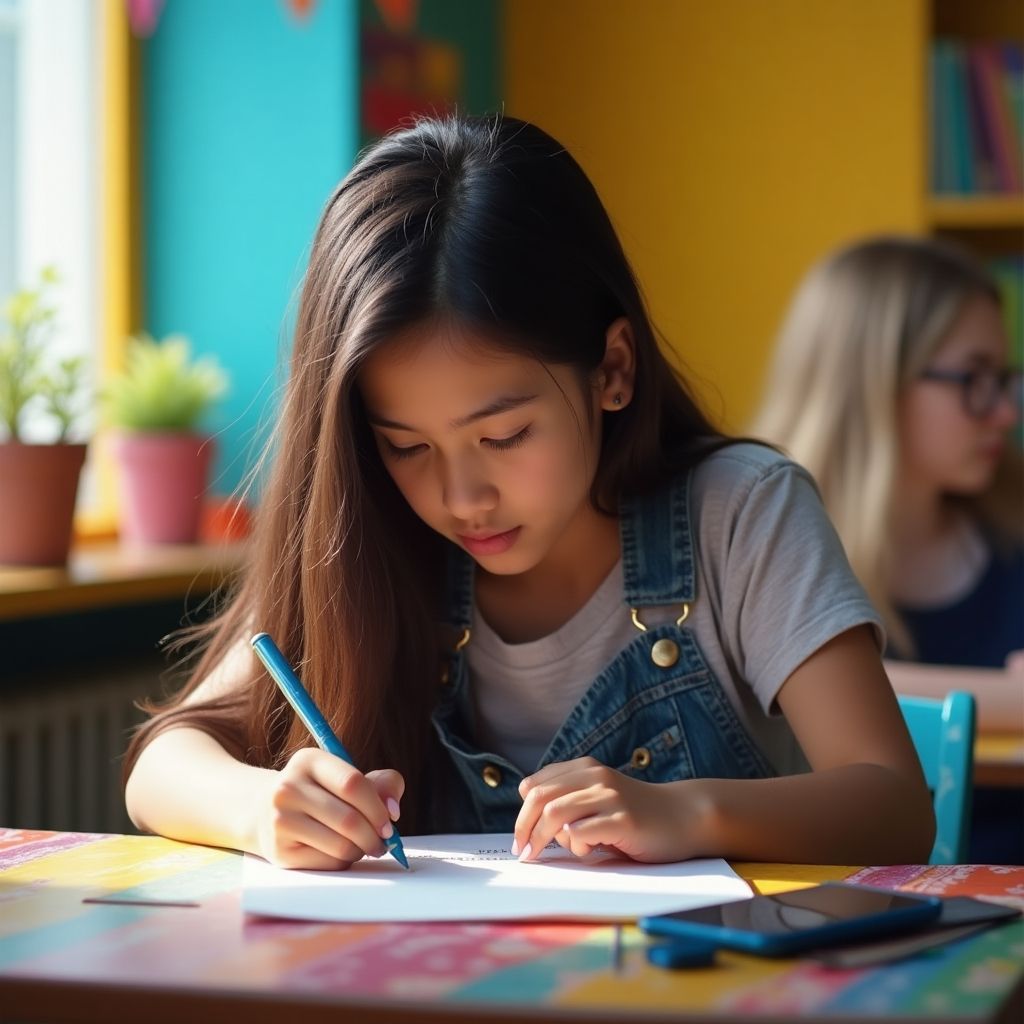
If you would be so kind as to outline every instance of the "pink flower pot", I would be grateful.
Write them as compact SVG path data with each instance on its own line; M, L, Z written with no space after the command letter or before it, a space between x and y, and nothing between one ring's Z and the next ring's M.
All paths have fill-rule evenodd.
M121 486L120 536L125 542L141 544L195 543L198 537L201 512L215 446L213 439L204 435L177 433L123 433L114 438L114 451L119 467Z
M0 444L0 564L60 566L66 564L71 540L73 515L80 473L86 454L86 444L27 444L9 441Z

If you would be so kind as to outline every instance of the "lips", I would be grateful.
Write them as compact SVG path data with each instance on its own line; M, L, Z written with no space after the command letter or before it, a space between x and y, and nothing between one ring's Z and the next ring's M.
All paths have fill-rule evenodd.
M498 533L477 536L457 534L458 539L468 552L474 555L490 555L502 553L512 547L518 538L522 527L516 527L510 530Z

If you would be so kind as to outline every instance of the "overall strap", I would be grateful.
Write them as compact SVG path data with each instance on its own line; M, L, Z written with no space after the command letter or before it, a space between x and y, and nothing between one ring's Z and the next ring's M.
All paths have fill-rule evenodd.
M633 609L676 604L687 607L696 599L696 568L689 507L691 470L674 478L670 485L658 491L622 502L620 525L624 580L624 598Z

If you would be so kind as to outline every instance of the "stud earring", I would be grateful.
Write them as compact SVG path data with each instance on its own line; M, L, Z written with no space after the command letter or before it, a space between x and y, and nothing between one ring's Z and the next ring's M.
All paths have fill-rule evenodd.
M613 396L612 401L615 406L621 406L623 402L623 397L622 393L617 393Z

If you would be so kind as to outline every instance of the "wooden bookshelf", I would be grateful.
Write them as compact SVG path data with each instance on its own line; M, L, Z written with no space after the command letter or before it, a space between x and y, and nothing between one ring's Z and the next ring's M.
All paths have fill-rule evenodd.
M977 228L989 228L1024 229L1024 195L947 196L931 196L927 208L928 220L934 229Z
M932 194L926 199L925 210L927 226L933 232L954 236L984 257L1024 252L1024 193L1002 194ZM1024 11L1016 0L930 0L927 46L931 46L935 39L946 38L965 43L995 40L1003 40L1024 44ZM930 139L927 106L923 114L925 140Z
M969 40L1000 38L1024 40L1024 13L1017 0L931 0L932 34L958 37Z

